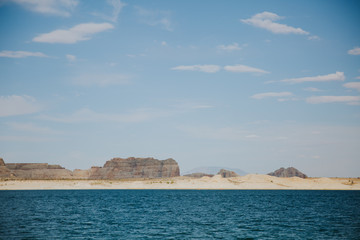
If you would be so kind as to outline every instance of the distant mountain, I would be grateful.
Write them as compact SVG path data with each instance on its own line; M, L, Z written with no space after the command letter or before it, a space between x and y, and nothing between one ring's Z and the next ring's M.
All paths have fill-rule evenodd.
M273 172L267 174L271 176L282 177L294 177L307 178L307 175L306 175L295 168L291 167L287 168L281 168Z
M188 171L185 171L185 172L181 174L184 175L195 173L202 173L211 174L215 175L218 174L221 169L224 169L235 172L236 173L239 175L243 176L247 174L248 173L242 170L237 168L221 167L209 166L211 167L203 166L205 167L200 167L192 169Z

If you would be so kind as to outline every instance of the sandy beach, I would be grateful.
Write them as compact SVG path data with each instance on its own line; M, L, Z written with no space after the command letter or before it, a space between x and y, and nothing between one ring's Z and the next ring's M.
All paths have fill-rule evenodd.
M222 178L219 174L212 177L193 178L185 177L166 178L158 179L134 180L0 180L0 190L34 190L69 189L215 189L252 189L305 190L360 190L360 179L356 178L310 178L304 179L296 177L288 178L281 178L257 174L250 174L245 176L229 178Z

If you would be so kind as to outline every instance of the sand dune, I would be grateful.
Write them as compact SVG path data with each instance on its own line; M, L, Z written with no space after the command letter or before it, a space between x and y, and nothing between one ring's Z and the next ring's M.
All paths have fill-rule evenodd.
M184 177L138 180L4 180L0 181L0 190L20 190L43 189L294 189L333 190L360 190L360 179L332 178L310 178L304 179L296 177L288 178L280 178L267 175L254 174L250 174L245 176L229 178L222 178L219 174L212 177L193 178Z

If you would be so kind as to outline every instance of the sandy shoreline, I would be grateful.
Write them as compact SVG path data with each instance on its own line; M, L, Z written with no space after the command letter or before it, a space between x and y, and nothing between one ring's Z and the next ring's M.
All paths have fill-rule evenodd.
M223 178L218 175L211 177L194 178L184 177L138 180L0 180L0 190L29 190L74 189L263 189L314 190L360 190L360 179L354 178L311 178L303 179L295 177L291 178L279 178L266 175L250 174L245 176L230 178Z

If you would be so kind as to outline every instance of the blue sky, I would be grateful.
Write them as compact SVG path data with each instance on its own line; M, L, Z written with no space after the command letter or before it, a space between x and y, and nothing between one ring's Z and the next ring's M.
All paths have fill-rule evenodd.
M293 166L311 176L360 176L360 28L360 3L356 1L97 1L60 0L56 1L8 0L0 2L0 155L7 162L44 162L60 164L69 169L87 169L94 165L101 166L112 157L154 157L160 159L175 158L183 171L202 166L219 166L239 168L252 173L268 173L280 167Z

